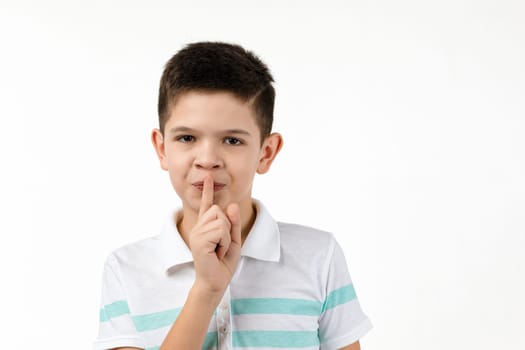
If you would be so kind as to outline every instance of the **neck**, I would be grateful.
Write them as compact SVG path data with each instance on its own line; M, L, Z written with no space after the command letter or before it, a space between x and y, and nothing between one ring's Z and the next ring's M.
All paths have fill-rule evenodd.
M240 204L241 230L241 240L243 245L255 221L257 213L255 205L251 199L248 200ZM179 232L188 247L189 247L189 236L198 219L198 213L190 208L183 207L182 212L182 216L179 217L176 224ZM222 211L226 211L224 207Z

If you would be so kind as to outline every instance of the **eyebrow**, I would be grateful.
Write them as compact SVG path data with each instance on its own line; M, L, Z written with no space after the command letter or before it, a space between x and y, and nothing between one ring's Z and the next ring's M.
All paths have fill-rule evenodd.
M218 132L221 134L238 134L250 136L252 135L247 131L243 129L228 129ZM189 127L183 126L179 126L177 127L171 128L169 132L171 134L179 132L190 132L194 133L198 132L197 130Z

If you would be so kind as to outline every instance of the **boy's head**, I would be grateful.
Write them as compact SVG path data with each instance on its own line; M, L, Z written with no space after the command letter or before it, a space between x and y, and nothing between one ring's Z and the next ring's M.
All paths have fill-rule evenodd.
M189 91L214 92L229 92L244 102L249 102L255 112L256 122L260 130L261 142L271 133L273 118L275 91L272 85L273 78L268 68L257 56L238 45L219 42L196 42L188 45L173 56L166 64L160 81L158 105L159 129L164 133L165 125L170 116L170 112L180 96Z
M214 182L214 203L223 208L234 201L240 205L241 215L251 209L251 190L255 173L263 174L268 171L272 162L282 146L281 134L271 132L273 116L274 90L271 84L273 80L267 67L259 59L239 46L223 43L202 42L188 45L169 60L162 75L159 92L159 128L152 131L152 141L163 169L169 172L171 183L182 201L184 208L198 213L202 192L202 182L207 175L212 175Z

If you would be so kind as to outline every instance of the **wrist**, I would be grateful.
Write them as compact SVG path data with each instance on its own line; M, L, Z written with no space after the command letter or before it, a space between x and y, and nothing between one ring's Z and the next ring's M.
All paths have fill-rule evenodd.
M217 306L220 302L224 294L225 290L212 289L201 283L195 281L190 291L190 295L203 301L207 302L213 306Z

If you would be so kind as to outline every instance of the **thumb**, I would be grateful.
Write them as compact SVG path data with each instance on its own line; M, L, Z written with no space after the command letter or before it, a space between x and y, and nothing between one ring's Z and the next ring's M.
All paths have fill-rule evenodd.
M226 213L231 223L231 242L236 244L241 245L241 230L240 209L238 203L231 203L227 208Z

